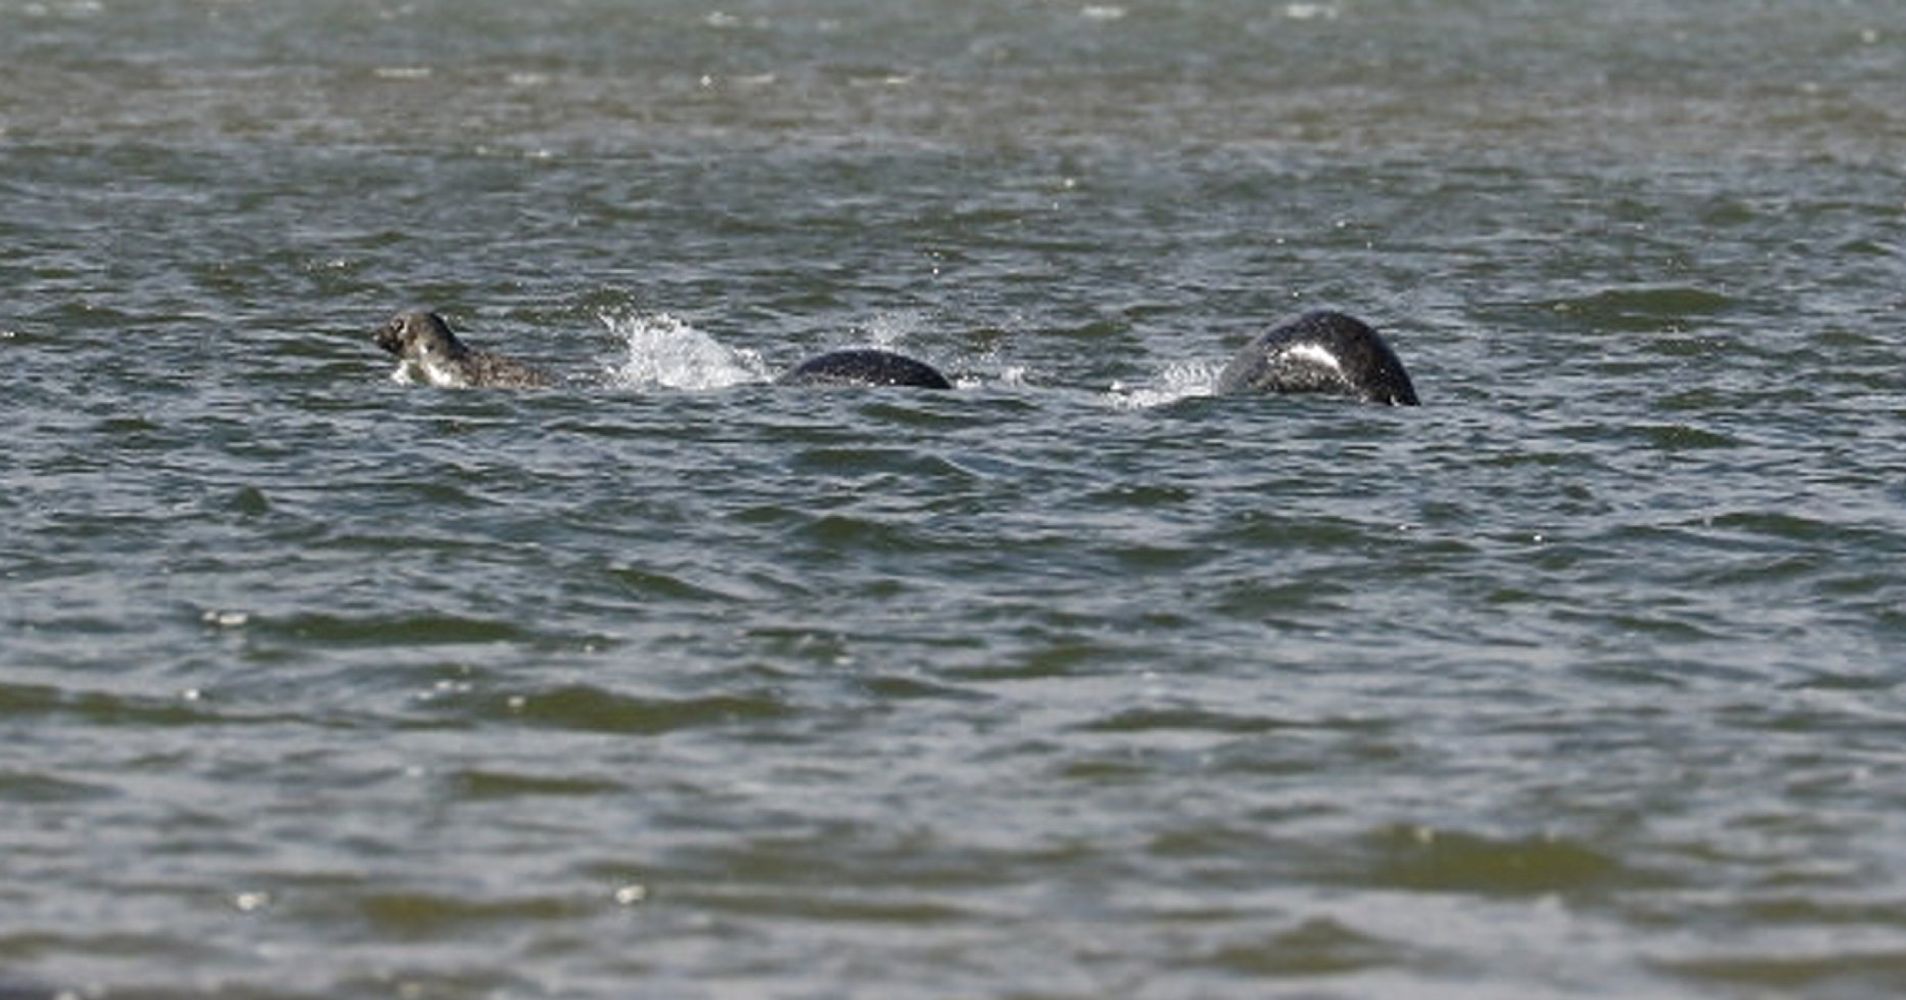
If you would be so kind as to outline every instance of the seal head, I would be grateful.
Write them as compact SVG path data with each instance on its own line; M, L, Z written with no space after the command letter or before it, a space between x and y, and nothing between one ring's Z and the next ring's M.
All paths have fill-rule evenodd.
M444 319L434 312L414 311L397 314L376 331L373 339L378 346L398 357L400 366L395 374L399 379L452 388L485 387L508 388L541 388L554 383L544 372L503 356L470 348L452 333Z
M1419 401L1411 381L1399 358L1374 329L1352 316L1334 311L1315 311L1279 325L1258 336L1238 352L1218 377L1217 392L1226 394L1256 392L1297 393L1322 393L1352 396L1368 402L1396 405L1418 405Z
M834 351L809 359L777 379L777 384L817 386L902 386L938 389L952 389L951 383L931 365L896 353L877 349L864 348Z

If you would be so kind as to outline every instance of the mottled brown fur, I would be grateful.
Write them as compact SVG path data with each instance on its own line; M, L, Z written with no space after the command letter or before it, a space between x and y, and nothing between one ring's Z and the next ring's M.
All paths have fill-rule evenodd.
M544 372L501 355L471 349L455 336L441 316L430 312L417 311L398 314L377 330L374 336L375 344L400 358L400 374L412 380L443 387L464 388L538 388L551 386L555 381Z

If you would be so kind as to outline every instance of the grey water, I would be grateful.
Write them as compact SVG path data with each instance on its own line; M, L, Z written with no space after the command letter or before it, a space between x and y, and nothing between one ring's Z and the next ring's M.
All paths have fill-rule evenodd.
M567 0L0 0L0 996L161 998L871 997L1891 997L1906 991L1906 334L1906 12L1884 0L1521 2L1517 0L899 0ZM1408 365L1424 406L1210 394L1228 354L1280 318L1329 306L1375 323ZM562 374L550 391L453 391L398 383L371 330L407 307L439 309L472 342ZM930 360L956 379L952 392L790 390L772 377L819 350L874 343Z

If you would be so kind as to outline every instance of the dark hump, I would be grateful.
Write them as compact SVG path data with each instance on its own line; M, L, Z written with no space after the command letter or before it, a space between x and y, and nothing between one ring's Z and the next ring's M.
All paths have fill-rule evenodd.
M923 362L891 352L877 349L852 349L831 352L809 359L779 378L777 383L786 385L853 386L904 386L951 390L951 384L938 370Z
M1366 401L1396 405L1419 405L1409 374L1395 353L1374 329L1354 317L1338 312L1317 310L1272 328L1243 347L1219 376L1217 390L1221 393L1273 392L1280 393L1314 392L1352 396Z

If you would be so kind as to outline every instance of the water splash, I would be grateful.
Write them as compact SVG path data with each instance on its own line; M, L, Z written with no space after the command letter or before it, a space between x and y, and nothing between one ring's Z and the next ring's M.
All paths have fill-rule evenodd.
M625 356L605 369L606 383L617 388L643 390L654 389L703 390L723 388L739 384L770 381L770 369L755 351L729 349L710 335L669 314L631 315L604 313L599 316L605 326L625 343Z
M1032 384L1029 367L1022 365L1008 365L999 368L995 377L996 383L1000 386L1010 388L1024 388Z
M869 345L888 350L901 350L900 345L927 327L929 318L923 311L902 309L880 312L858 329Z
M1173 403L1183 399L1214 394L1222 365L1202 362L1175 362L1162 369L1155 383L1134 385L1115 381L1106 392L1114 408L1126 410L1148 409Z

